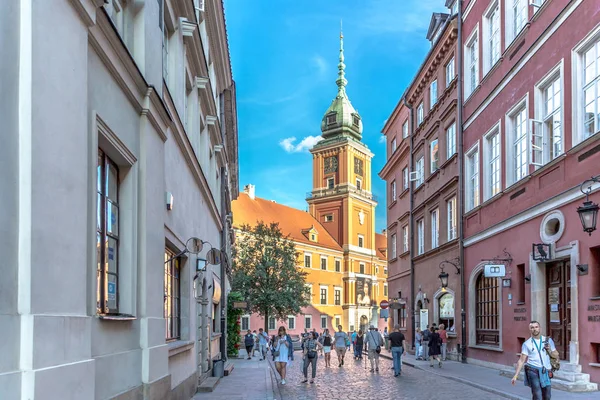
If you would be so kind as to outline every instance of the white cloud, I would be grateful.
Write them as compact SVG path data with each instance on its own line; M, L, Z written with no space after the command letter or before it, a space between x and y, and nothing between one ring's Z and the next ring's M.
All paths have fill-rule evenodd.
M386 136L384 136L382 135L379 140L379 143L385 143L386 141Z
M320 136L308 136L304 138L297 144L293 143L298 139L295 137L291 137L283 139L279 143L280 145L286 152L291 153L300 152L308 150L311 148L323 138Z
M318 72L319 77L323 77L326 76L327 72L327 67L328 67L327 63L323 57L319 55L315 55L312 60L316 67Z

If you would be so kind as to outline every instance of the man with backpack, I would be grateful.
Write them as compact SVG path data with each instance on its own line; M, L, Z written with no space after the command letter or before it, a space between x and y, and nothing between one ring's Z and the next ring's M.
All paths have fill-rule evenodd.
M422 342L423 356L424 360L429 360L429 342L431 338L431 333L428 324L426 328L422 333Z

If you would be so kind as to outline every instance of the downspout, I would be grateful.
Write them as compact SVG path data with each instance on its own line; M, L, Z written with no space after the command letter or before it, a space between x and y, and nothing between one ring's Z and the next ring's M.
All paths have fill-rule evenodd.
M226 263L229 262L228 257L221 257L220 269L220 273L222 285L221 296L221 337L220 346L221 358L223 362L227 361L227 305L226 299L227 295L227 280ZM225 167L220 167L221 189L221 219L222 223L221 240L221 251L226 253L227 247L228 224L227 199L227 171Z
M409 197L410 201L409 212L409 219L410 241L409 247L410 255L410 281L411 311L413 316L411 320L411 332L413 349L415 346L415 307L416 307L414 294L415 290L415 282L413 257L414 253L414 222L413 211L414 205L413 184L410 180L410 174L413 170L414 157L413 156L413 146L414 140L413 136L414 130L413 121L414 117L413 112L413 108L406 100L405 95L403 99L404 104L409 110L409 136L410 140L409 159Z
M461 313L461 363L467 363L466 350L467 345L466 324L465 280L464 255L464 220L463 218L465 209L464 204L464 169L463 132L463 82L464 78L463 69L462 23L462 12L463 0L458 0L457 31L458 29L457 42L457 59L458 63L457 67L458 71L457 94L457 125L458 147L458 198L457 198L459 213L459 261L461 265L460 272Z

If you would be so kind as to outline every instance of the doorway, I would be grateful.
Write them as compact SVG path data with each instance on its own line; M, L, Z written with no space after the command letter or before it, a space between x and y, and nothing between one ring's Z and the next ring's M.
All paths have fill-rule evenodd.
M546 273L547 281L547 308L546 312L547 318L548 336L552 338L559 353L560 360L569 360L569 344L571 340L571 267L570 261L559 261L548 264Z

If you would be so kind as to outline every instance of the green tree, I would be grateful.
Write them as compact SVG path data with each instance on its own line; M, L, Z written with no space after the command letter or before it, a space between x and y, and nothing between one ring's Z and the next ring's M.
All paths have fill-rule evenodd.
M260 220L255 227L243 225L233 250L233 266L232 289L242 294L252 312L257 314L264 318L264 329L267 330L269 317L274 317L279 320L283 320L290 314L298 314L302 308L309 305L308 299L309 291L305 286L307 273L296 267L297 255L293 241L283 235L277 223L266 224Z
M233 291L228 294L227 325L227 352L228 356L236 357L238 354L240 339L240 318L244 312L242 309L234 309L233 306L234 302L241 301L243 300L243 296L237 292Z

